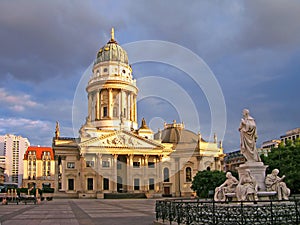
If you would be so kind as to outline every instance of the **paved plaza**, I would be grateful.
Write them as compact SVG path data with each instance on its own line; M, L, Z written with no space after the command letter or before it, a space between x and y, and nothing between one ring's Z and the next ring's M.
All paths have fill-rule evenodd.
M155 200L151 199L115 199L111 200L105 199L55 199L52 201L43 201L40 205L28 204L26 205L22 203L18 205L14 204L4 205L0 205L0 225L41 225L39 224L48 225L91 225L95 224L108 225L127 225L131 224L136 225L151 225L155 219Z

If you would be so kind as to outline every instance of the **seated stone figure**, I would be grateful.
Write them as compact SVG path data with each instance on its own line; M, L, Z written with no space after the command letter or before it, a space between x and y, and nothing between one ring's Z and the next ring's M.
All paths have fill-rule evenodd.
M278 169L274 169L271 174L268 174L265 179L265 184L268 192L269 191L276 191L277 193L278 200L288 200L288 196L290 195L290 190L282 180L285 178L284 174L281 178L277 175L279 174L279 170Z
M236 187L239 181L230 173L232 172L227 172L226 175L227 180L221 185L215 189L215 193L214 198L215 201L225 201L226 199L226 193L235 193Z
M257 186L255 178L251 176L250 171L251 170L246 169L244 174L241 176L239 184L237 186L236 190L236 194L238 201L256 201L258 200L257 193L258 186Z

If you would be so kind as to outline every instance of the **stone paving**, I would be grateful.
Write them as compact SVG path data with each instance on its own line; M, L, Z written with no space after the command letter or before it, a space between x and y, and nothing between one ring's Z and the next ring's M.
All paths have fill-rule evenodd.
M26 204L21 203L18 205L16 204L0 205L0 225L82 225L94 225L98 224L105 225L148 225L152 224L155 219L155 200L151 199L115 199L111 200L105 199L55 199L51 201L44 201L40 204L36 205L32 204Z

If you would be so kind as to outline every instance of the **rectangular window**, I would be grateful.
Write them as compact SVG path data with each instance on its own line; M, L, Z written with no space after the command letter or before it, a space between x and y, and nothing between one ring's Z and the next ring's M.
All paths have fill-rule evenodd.
M118 161L117 164L117 169L120 170L122 169L122 163Z
M75 167L75 162L67 162L67 168L70 169L74 169Z
M74 190L74 179L68 179L68 190Z
M93 178L88 178L87 181L87 190L93 190Z
M155 163L153 162L148 162L148 168L155 168Z
M140 190L140 186L139 183L141 181L137 178L135 178L134 181L134 190Z
M94 167L94 161L86 161L86 167Z
M105 168L110 167L110 162L108 161L102 161L102 167L107 167Z
M140 162L133 162L133 168L140 168Z
M106 106L104 107L103 108L103 117L107 117L108 115L108 111Z
M103 189L105 190L109 190L109 179L107 178L103 178Z
M154 190L155 189L154 186L154 178L150 178L149 181L149 190Z

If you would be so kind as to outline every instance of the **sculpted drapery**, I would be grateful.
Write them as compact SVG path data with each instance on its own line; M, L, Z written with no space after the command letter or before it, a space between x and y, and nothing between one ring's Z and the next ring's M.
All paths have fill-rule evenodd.
M241 153L243 154L247 161L252 162L260 162L261 160L259 156L257 151L256 146L257 133L255 120L249 114L249 110L244 108L243 113L243 117L241 120L240 126L238 130L240 131L240 143Z
M214 198L215 201L225 201L226 199L226 193L235 193L236 189L236 185L237 186L239 182L231 173L232 172L227 172L226 174L226 178L227 178L225 182L221 185L215 189L215 193Z
M265 179L265 183L267 188L267 191L276 191L278 199L281 200L283 199L287 201L290 194L290 190L283 181L283 180L285 177L286 176L282 176L281 178L277 175L279 174L279 170L278 169L274 169L271 174L268 174Z
M238 201L257 201L258 199L257 193L258 187L255 178L251 176L250 171L251 170L245 170L246 173L241 176L239 183L236 188L236 194Z

